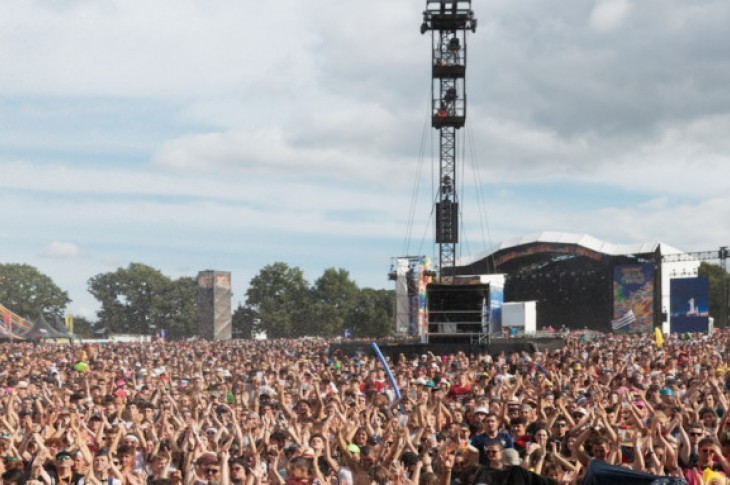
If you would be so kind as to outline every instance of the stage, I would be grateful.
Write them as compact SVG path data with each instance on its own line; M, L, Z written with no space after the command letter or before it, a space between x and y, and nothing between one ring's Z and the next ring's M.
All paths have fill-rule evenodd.
M467 341L441 341L425 343L403 342L396 342L392 340L376 341L382 352L393 361L402 354L410 358L422 355L430 351L436 355L444 355L462 352L468 355L473 354L489 354L493 356L503 352L507 355L512 353L525 351L529 353L540 351L544 352L563 348L566 342L560 335L550 336L535 336L525 335L505 338L495 338L485 339L480 343L471 343ZM343 342L330 344L329 351L330 356L337 351L346 356L353 356L356 352L371 353L372 351L369 341L341 341Z

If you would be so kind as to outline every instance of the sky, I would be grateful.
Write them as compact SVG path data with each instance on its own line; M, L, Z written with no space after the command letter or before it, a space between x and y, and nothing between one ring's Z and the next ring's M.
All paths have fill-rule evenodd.
M309 1L193 0L2 0L0 12L0 263L31 263L70 294L69 312L92 318L99 305L87 291L88 278L138 261L173 277L192 276L205 269L232 271L234 305L244 301L248 282L263 266L278 261L302 268L311 283L328 267L345 268L361 287L391 288L387 273L393 256L436 253L430 220L439 133L429 128L431 38L419 32L425 0ZM730 243L730 27L730 3L725 0L567 0L556 2L517 0L473 0L478 29L468 37L468 123L458 134L462 220L461 257L475 257L502 241L544 231L583 233L617 244L661 241L686 251L710 250Z

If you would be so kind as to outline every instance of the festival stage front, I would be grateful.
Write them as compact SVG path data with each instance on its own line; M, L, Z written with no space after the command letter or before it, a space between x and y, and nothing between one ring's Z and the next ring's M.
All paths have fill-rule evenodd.
M560 335L551 336L523 336L504 338L485 339L482 343L465 343L461 341L444 342L444 341L424 343L398 342L391 340L385 340L377 342L383 354L395 362L401 354L409 358L422 355L431 352L438 356L463 352L467 355L476 354L488 354L494 356L502 352L508 355L512 353L525 351L531 354L538 351L546 352L563 348L566 340ZM344 356L352 356L359 352L366 354L372 353L370 342L358 341L344 341L330 345L329 354L332 355L338 352Z

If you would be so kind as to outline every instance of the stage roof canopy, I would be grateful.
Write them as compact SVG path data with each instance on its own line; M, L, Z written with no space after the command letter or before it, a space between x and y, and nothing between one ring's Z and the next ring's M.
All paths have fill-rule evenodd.
M603 241L587 234L580 234L560 232L542 232L535 234L531 234L501 242L494 250L476 256L460 258L457 264L459 266L467 266L476 262L519 247L541 244L554 245L573 245L584 248L590 251L610 256L646 254L653 253L659 250L662 255L669 254L678 254L683 252L678 249L661 242L638 243L632 244L616 244Z

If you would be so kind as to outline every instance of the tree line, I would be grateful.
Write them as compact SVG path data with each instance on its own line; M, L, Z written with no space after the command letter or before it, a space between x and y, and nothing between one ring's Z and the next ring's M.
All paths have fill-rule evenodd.
M311 284L307 282L301 269L277 262L266 266L251 280L245 294L245 302L233 310L233 337L251 338L261 335L271 338L313 336L340 336L347 329L352 336L387 336L393 332L395 296L393 291L358 287L345 269L328 268ZM141 263L131 263L127 267L96 275L88 280L88 291L101 303L95 323L80 317L74 317L74 334L84 337L113 333L145 334L153 335L163 328L171 339L198 336L197 283L194 277L171 278L156 269ZM0 302L14 312L32 321L42 315L50 322L63 322L67 306L71 301L67 293L58 287L51 279L32 266L23 264L0 264Z
M245 302L233 310L233 331L235 337L250 338L265 334L268 338L314 336L338 336L348 329L353 337L379 337L391 334L394 326L395 295L393 291L359 288L344 269L327 268L312 284L307 282L301 269L277 262L264 267L251 280L245 294ZM113 333L154 334L161 328L172 338L192 337L198 335L197 284L194 277L170 278L158 270L140 263L132 263L126 267L94 276L88 280L88 291L99 301L100 306L95 323L79 316L74 317L74 333L82 337ZM67 292L58 287L51 279L30 264L0 264L0 303L15 313L32 321L42 316L50 323L63 322L70 299ZM698 274L709 279L709 313L718 322L721 312L723 288L730 288L730 276L717 265L702 262Z

